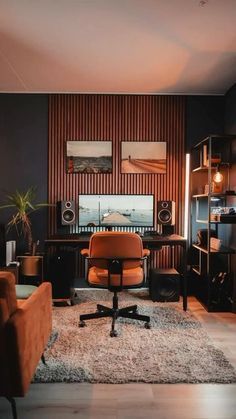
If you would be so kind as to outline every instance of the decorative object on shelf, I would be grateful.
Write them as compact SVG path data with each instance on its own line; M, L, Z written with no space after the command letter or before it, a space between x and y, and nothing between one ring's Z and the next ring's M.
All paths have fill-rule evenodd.
M225 300L229 302L231 304L233 304L232 293L232 279L230 273L226 272L220 272L213 276L211 284L212 284L212 303L217 306L218 306L225 303Z
M203 166L207 166L208 161L207 146L208 145L203 145L203 149L202 154L203 154L202 163Z
M74 173L95 174L102 173L107 174L112 173L112 141L66 141L66 165L67 173Z
M219 239L214 237L211 237L210 240L210 247L215 250L220 250L222 243L223 242Z
M226 223L235 223L236 221L236 207L223 207L219 206L217 207L211 207L210 221L214 221Z
M122 141L121 150L121 173L138 173L142 174L149 173L153 173L166 174L166 142L134 141Z
M204 194L209 194L210 190L209 189L209 184L206 184L204 187Z
M204 188L204 192L205 194L214 193L222 193L223 189L223 184L221 183L217 183L213 181L212 183L211 181L211 187L209 190L209 184L206 184Z
M206 144L204 144L202 150L202 165L205 167L209 167L209 161L208 148ZM216 164L220 164L221 162L221 154L219 153L213 153L211 156L210 160L211 162L211 166Z
M196 244L203 247L207 246L208 238L208 230L206 229L199 229L197 232L197 240ZM210 232L211 237L216 237L216 233L215 231L211 229Z
M34 242L33 239L31 222L29 217L31 213L36 211L45 206L50 206L46 203L34 203L36 194L36 187L30 187L24 192L20 192L17 190L11 194L7 194L6 199L6 203L1 205L0 209L12 209L15 211L12 216L8 224L8 230L14 226L18 234L23 234L27 243L27 249L30 255L34 255L36 253L36 249L39 243L38 241Z

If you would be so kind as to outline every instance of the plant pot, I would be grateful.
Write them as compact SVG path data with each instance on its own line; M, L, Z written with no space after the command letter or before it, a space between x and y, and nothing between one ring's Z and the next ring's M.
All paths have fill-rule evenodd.
M43 268L43 256L37 255L33 256L29 255L24 255L26 256L18 256L17 258L20 262L20 271L21 275L26 276L41 276L42 278Z

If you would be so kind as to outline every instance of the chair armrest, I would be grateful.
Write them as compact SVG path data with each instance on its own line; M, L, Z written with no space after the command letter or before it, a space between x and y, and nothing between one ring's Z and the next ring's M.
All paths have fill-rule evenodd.
M89 249L82 249L80 253L81 253L82 256L88 257L89 255Z
M37 289L13 314L7 323L6 328L7 354L9 362L10 372L10 381L13 386L12 391L15 396L23 396L26 392L34 374L39 361L48 341L52 328L52 292L50 283L44 282Z
M150 254L150 250L148 249L143 249L143 257L148 257Z

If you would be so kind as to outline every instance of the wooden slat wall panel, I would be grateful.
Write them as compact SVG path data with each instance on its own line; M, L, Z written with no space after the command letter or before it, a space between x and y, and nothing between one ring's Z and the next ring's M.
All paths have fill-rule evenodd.
M78 204L78 194L142 194L151 193L155 195L155 200L172 200L176 202L176 233L183 234L183 220L185 161L185 98L180 96L116 95L85 95L74 94L58 95L50 95L49 102L49 172L48 199L50 204L65 199L74 199ZM66 174L65 145L66 140L113 140L113 174ZM121 141L167 141L167 174L120 174L121 158ZM153 262L164 267L168 265L167 248L156 254ZM49 218L49 235L54 235L57 231L55 208L51 208ZM157 217L155 213L155 224Z

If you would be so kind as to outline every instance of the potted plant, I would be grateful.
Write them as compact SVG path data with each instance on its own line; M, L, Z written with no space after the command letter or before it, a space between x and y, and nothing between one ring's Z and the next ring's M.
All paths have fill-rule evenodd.
M8 227L7 232L10 228L15 227L18 235L23 234L26 241L27 247L27 256L22 256L21 259L21 271L23 275L36 275L39 269L39 258L36 254L37 246L39 242L34 242L32 232L32 227L30 218L30 214L38 210L43 207L50 205L46 203L35 203L36 193L36 187L31 187L26 190L27 191L21 192L17 190L14 193L6 195L6 201L4 205L0 205L0 209L13 209L13 214L10 220L7 225Z
M36 191L36 187L30 187L24 192L19 192L17 189L14 193L6 195L6 203L0 206L0 209L8 208L14 210L12 217L8 223L8 230L13 227L15 227L18 235L21 233L23 234L27 244L27 250L30 255L34 255L36 251L37 243L33 241L31 221L30 220L30 214L38 210L43 207L50 205L46 203L35 203Z

